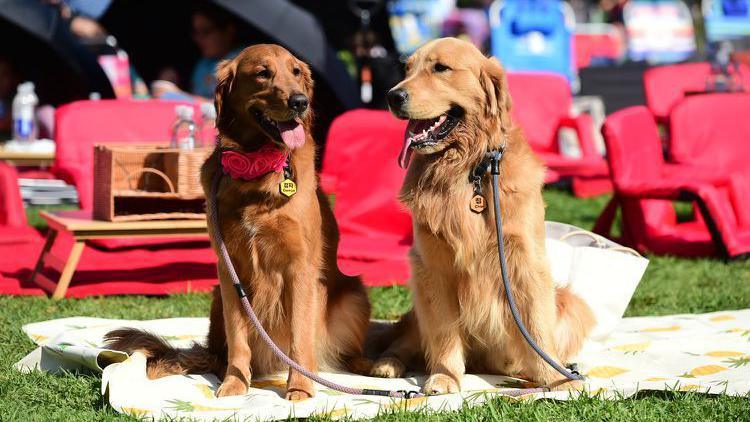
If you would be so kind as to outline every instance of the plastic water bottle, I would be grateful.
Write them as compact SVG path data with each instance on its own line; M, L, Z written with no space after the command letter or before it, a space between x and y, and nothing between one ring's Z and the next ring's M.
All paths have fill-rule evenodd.
M206 144L206 140L211 138L215 129L217 114L214 105L210 103L201 103L200 107L201 113L201 119L202 123L199 128L198 132L200 136L198 146L203 148Z
M185 105L177 105L175 108L176 120L173 126L172 140L170 146L173 148L178 148L187 150L191 150L195 148L196 130L196 125L193 119L194 111L193 107Z
M21 141L32 141L37 138L38 130L35 119L35 109L38 103L38 98L34 91L35 87L32 82L24 82L18 86L16 95L12 104L13 130L13 139Z

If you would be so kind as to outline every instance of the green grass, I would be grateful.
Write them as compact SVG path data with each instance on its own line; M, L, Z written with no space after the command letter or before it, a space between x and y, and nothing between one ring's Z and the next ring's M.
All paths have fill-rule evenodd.
M137 296L77 299L54 302L38 297L0 297L0 384L0 420L136 420L115 413L98 393L100 382L98 377L84 374L70 374L56 376L40 373L21 375L10 367L35 346L20 330L21 325L31 322L76 315L83 315L116 318L145 319L185 316L204 316L208 314L210 299L207 294L190 294L159 298ZM477 421L482 420L521 420L525 421L570 420L750 420L750 401L746 398L712 397L691 393L642 393L636 397L617 401L605 401L588 398L567 402L539 401L527 403L511 403L501 400L495 400L483 406L446 414L402 413L386 414L377 419L384 421L441 420ZM735 261L727 263L714 259L691 260L668 257L650 257L651 263L626 313L630 316L701 312L746 308L750 307L750 261ZM566 222L586 228L591 227L609 198L576 199L563 191L551 189L545 192L548 219ZM400 287L370 289L375 318L394 318L410 307L409 291Z
M46 228L46 222L43 218L39 216L39 211L53 211L70 210L77 209L77 207L73 205L47 205L43 206L35 206L27 209L27 221L30 226L40 229Z

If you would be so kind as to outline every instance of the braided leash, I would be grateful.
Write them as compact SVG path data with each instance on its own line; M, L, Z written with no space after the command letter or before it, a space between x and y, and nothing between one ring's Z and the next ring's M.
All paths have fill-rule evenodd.
M207 202L208 210L214 230L214 239L219 251L222 260L228 270L234 287L239 297L246 314L261 338L281 361L311 380L336 391L354 395L365 395L382 396L396 398L408 398L423 397L424 395L417 391L397 390L399 391L388 390L368 389L347 387L325 379L308 370L293 360L278 347L271 338L254 312L233 265L222 236L218 219L218 211L216 198L221 177L221 171L219 171L214 178L211 197Z

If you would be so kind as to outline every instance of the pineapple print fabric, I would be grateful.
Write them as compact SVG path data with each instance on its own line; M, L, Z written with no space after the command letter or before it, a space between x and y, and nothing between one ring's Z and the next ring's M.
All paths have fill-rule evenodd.
M31 324L22 328L39 347L16 365L22 371L41 369L48 371L75 370L102 371L102 392L116 411L151 419L169 418L173 419L220 420L235 418L239 420L272 420L319 415L335 417L363 418L394 409L430 409L444 411L481 403L491 397L534 385L524 381L500 376L466 375L459 394L402 400L362 396L348 396L317 385L317 395L312 399L293 403L283 400L286 374L254 379L247 395L238 397L216 398L215 393L221 381L211 374L195 374L150 380L146 377L144 356L137 353L131 356L102 349L102 336L111 329L129 326L146 329L163 336L175 346L184 347L204 338L208 327L207 318L187 318L146 321L128 321L76 317ZM614 399L629 396L640 390L679 390L715 394L746 395L750 390L750 309L698 315L624 318L606 339L588 343L576 360L582 373L587 375L585 386L588 394L604 399ZM425 381L424 376L417 374L404 379L388 380L344 374L324 374L327 378L349 386L391 389L415 389ZM578 392L559 391L523 396L519 399L551 398L562 400L577 396Z

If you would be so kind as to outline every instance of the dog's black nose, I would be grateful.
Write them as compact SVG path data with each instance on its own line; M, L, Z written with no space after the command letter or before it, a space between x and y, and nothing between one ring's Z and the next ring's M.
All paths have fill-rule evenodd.
M309 104L308 98L303 94L294 94L289 97L288 102L288 107L298 113L304 112L307 108Z
M408 92L404 89L393 89L388 92L387 97L389 105L392 109L397 110L401 108L406 103L408 96Z

